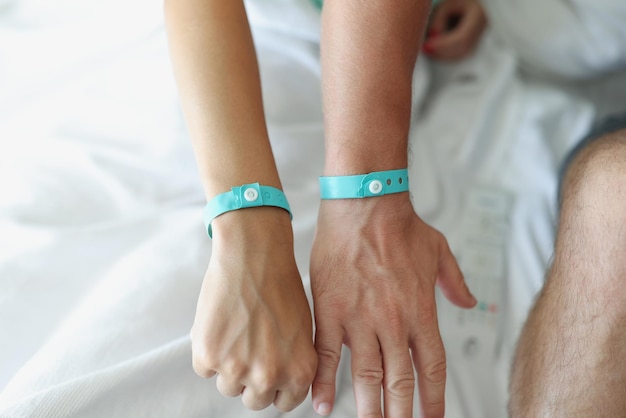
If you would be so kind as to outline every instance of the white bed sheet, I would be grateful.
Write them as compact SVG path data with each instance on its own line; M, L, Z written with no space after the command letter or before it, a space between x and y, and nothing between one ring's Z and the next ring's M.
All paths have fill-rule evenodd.
M179 107L169 62L159 2L145 0L125 1L65 0L51 3L33 0L20 2L0 16L0 384L0 417L281 417L272 407L260 413L247 412L238 400L219 396L213 382L193 375L188 334L202 277L210 255L210 242L203 231L201 216L204 199ZM505 417L506 383L514 343L552 252L557 168L570 146L588 130L595 115L591 102L537 79L520 77L516 42L501 42L497 29L486 37L475 57L457 66L435 65L421 58L416 69L414 123L410 136L411 186L417 212L445 233L468 278L492 311L462 313L442 299L439 305L441 327L448 354L447 416L454 418ZM268 125L284 186L293 208L297 261L308 291L308 255L313 236L318 200L317 178L323 163L323 134L319 82L319 16L307 0L249 1L260 63ZM345 352L338 379L338 398L333 416L356 416ZM309 400L287 416L314 417ZM613 95L605 103L620 103Z

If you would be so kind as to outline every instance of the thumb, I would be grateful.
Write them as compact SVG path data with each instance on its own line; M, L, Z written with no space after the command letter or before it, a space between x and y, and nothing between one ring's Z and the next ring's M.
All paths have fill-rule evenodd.
M475 306L477 302L475 297L471 293L467 286L462 273L448 245L447 241L443 238L441 247L439 268L437 284L447 299L454 304L460 307L467 308L471 308Z
M341 349L343 340L343 335L341 328L325 323L321 318L316 317L316 326L315 347L318 357L318 368L312 386L312 393L313 407L318 414L326 416L330 414L332 410L335 397L336 375L341 353Z

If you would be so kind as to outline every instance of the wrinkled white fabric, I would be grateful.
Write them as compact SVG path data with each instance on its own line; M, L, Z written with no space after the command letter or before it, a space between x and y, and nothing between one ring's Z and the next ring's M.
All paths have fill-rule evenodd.
M499 39L513 49L521 61L522 65L533 71L550 74L557 77L591 78L602 72L608 73L623 68L626 63L626 28L623 23L626 19L626 4L619 0L528 0L521 2L506 0L483 0L489 16L491 24Z

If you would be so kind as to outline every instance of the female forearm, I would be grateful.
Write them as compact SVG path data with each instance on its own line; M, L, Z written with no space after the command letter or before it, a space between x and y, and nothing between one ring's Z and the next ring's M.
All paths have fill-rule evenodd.
M366 2L355 0L326 0L324 7L321 59L322 59L326 147L325 175L344 175L407 167L407 142L411 110L411 86L413 72L430 6L430 1L404 0L394 2L392 7L387 0L374 0Z
M282 411L289 411L304 400L316 369L317 359L312 343L312 322L308 303L293 254L293 235L288 212L274 207L255 207L250 209L230 211L217 217L211 224L213 233L212 253L198 301L191 337L193 367L199 375L208 378L217 374L216 387L224 396L241 396L242 402L250 409L261 409L273 403ZM257 183L280 188L280 184L265 125L258 68L252 39L242 0L166 0L166 18L172 59L184 112L208 199L242 184Z
M205 190L208 199L228 190L233 186L255 182L280 188L280 183L272 153L265 124L258 67L252 38L243 3L239 0L165 0L165 11L170 50L184 114L192 141Z

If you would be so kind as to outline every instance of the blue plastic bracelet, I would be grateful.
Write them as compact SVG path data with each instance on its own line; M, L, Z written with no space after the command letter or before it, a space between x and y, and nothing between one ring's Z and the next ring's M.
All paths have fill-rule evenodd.
M349 199L382 196L388 194L400 193L409 191L408 169L400 169L398 170L381 171L362 175L319 177L321 199Z
M208 235L212 238L212 231L211 222L217 217L227 212L240 209L263 206L271 206L281 208L287 211L292 219L291 210L285 195L281 190L270 186L265 186L254 183L231 188L231 191L220 194L214 197L205 207L203 213L203 218Z

